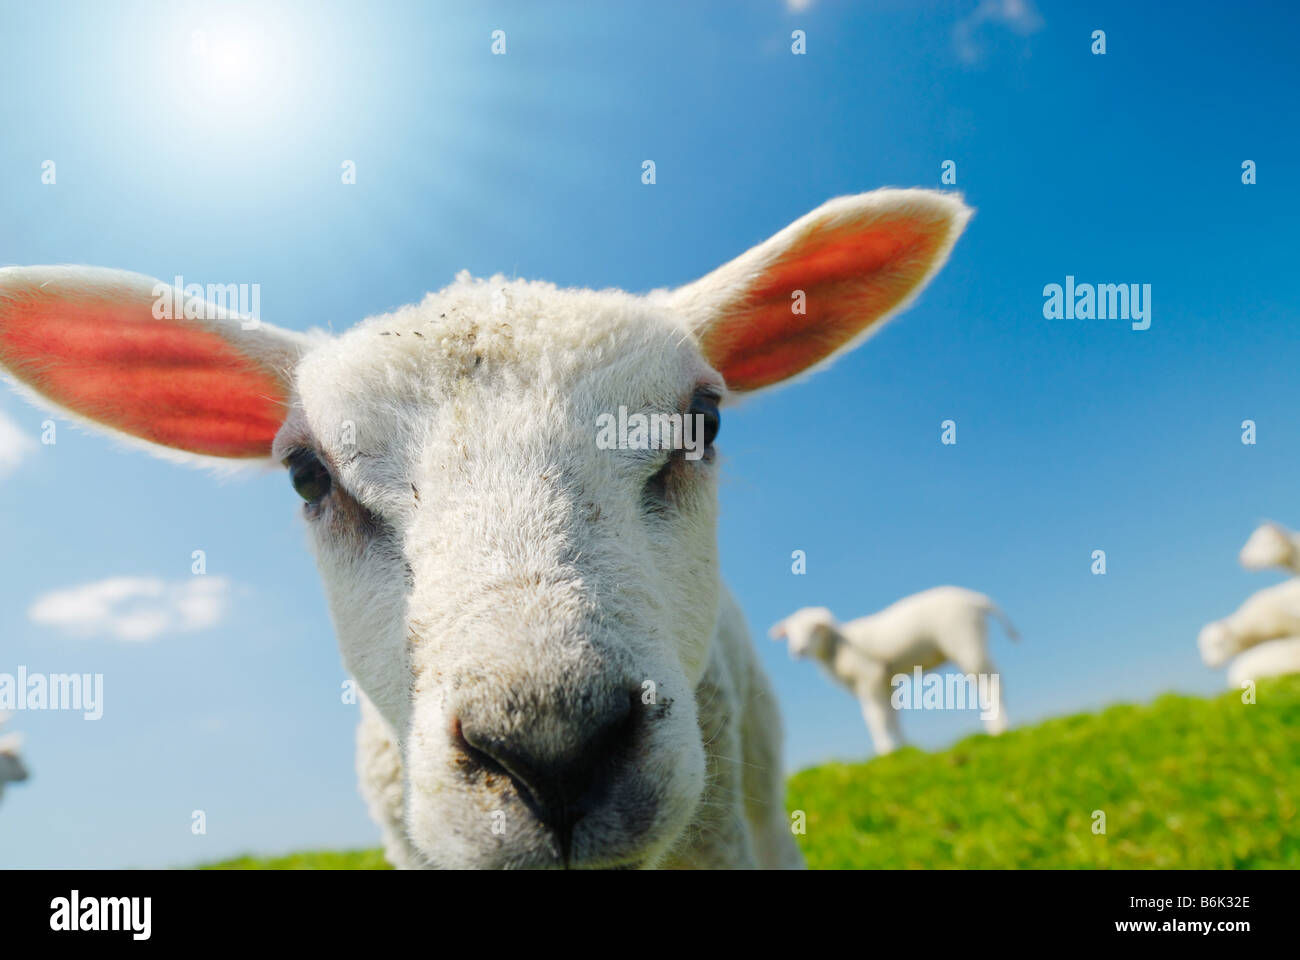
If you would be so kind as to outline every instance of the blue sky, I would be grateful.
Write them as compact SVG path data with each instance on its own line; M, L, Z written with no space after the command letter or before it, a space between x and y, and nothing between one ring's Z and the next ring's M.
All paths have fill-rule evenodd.
M0 263L90 263L203 282L260 283L262 318L284 326L341 328L439 289L460 269L640 291L688 282L830 197L886 185L938 187L944 159L977 213L949 264L906 317L814 379L761 395L724 415L721 541L724 573L744 608L785 710L789 767L871 754L856 702L764 637L767 626L801 605L826 605L847 620L929 586L951 582L990 593L1024 634L1018 646L993 632L1012 724L1175 690L1211 694L1224 680L1199 662L1195 632L1279 577L1240 570L1235 553L1261 518L1300 527L1300 388L1295 372L1295 291L1297 8L1088 4L850 2L728 3L93 4L6 5L0 48ZM376 845L351 770L355 708L340 703L341 667L293 492L281 472L224 480L146 457L60 423L55 445L38 444L43 413L0 393L0 672L103 673L106 715L93 723L66 712L19 712L5 728L23 731L33 777L0 804L0 866L143 866L193 863L246 852ZM172 617L151 641L78 634L29 615L41 595L119 576L182 584L198 549L230 588L218 617ZM1120 320L1044 320L1042 288L1071 274L1081 281L1152 284L1153 324L1139 333ZM910 713L901 719L912 740L933 748L980 729L977 714ZM940 445L940 421L958 422L958 444ZM790 54L791 30L807 31L807 55ZM808 574L791 575L792 550L808 552ZM1107 551L1108 574L1091 575L1092 550ZM191 811L207 812L207 835L191 835ZM1257 421L1258 444L1239 442L1245 418ZM494 29L506 30L507 55L490 54ZM1094 29L1106 30L1107 54L1089 53ZM1258 184L1241 184L1242 161L1256 161ZM657 183L640 183L644 159L656 161ZM339 182L345 160L356 162L356 184ZM56 183L41 183L43 161L56 161ZM217 54L192 51L196 30Z

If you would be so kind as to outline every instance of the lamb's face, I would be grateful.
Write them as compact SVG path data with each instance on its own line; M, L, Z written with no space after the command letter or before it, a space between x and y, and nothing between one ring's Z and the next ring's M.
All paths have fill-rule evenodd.
M1198 646L1204 662L1211 668L1222 667L1228 660L1242 649L1242 644L1223 622L1217 621L1206 625L1200 632L1198 638Z
M653 863L664 855L691 819L703 788L704 756L692 692L703 671L718 606L715 457L710 447L694 460L679 449L609 449L600 416L642 412L715 415L723 384L673 315L627 294L557 291L548 285L462 282L418 306L372 320L308 355L297 370L294 410L274 446L297 480L348 669L399 737L406 778L409 838L434 866L607 865Z
M828 661L834 652L834 627L836 622L829 609L822 607L809 607L797 611L773 627L770 632L772 639L787 640L791 657Z
M15 751L11 752L4 750L0 750L0 789L3 789L3 785L8 782L20 782L28 779L28 773L21 759Z

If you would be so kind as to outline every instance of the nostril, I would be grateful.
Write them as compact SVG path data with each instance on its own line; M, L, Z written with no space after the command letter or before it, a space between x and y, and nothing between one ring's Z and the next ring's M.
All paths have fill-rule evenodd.
M460 716L455 716L451 725L451 738L454 746L459 754L456 761L461 762L467 761L488 772L510 776L510 774L487 749L483 748L467 736Z

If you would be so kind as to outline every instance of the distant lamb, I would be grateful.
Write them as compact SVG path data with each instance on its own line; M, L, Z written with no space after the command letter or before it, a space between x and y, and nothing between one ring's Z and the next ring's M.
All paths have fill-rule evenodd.
M1263 642L1239 654L1228 666L1227 683L1230 688L1239 689L1245 683L1269 677L1300 673L1300 637L1289 637Z
M1239 559L1242 566L1253 571L1278 567L1300 575L1300 536L1276 524L1264 523L1254 531L1240 552Z
M25 781L28 777L28 772L22 761L20 754L21 736L16 733L0 736L0 797L2 797L7 783ZM0 714L0 727L7 719L7 715Z
M943 264L971 213L958 197L922 190L884 190L832 200L693 284L642 296L464 274L442 291L336 336L298 333L254 322L135 273L80 267L0 268L0 367L40 402L157 452L190 462L283 464L303 507L348 672L361 690L358 772L391 861L401 867L797 867L803 863L785 810L780 717L738 608L719 580L716 536L719 410L727 401L799 376L858 344L911 301ZM636 430L603 444L601 425L625 412L658 418L660 444Z
M864 718L878 754L890 753L902 743L897 714L891 703L892 678L899 675L913 676L915 669L932 670L950 660L968 675L999 677L987 649L987 616L997 616L1010 638L1018 638L1014 628L991 599L981 593L947 585L913 594L872 615L839 625L826 607L803 608L772 627L768 634L775 640L787 640L792 656L817 660L861 701ZM984 718L988 733L996 735L1006 730L1007 725L1000 680L986 687L995 693L995 706Z
M1300 576L1259 591L1247 599L1232 615L1204 626L1198 637L1198 645L1205 663L1212 668L1222 667L1233 656L1264 642L1300 635Z

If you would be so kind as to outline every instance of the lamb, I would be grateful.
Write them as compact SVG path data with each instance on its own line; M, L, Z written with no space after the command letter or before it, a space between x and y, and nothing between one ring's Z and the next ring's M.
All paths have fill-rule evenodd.
M156 452L201 464L283 464L300 498L347 670L359 688L358 776L392 864L405 868L798 867L803 864L785 813L780 716L738 608L719 580L716 538L719 407L802 374L857 345L912 300L945 261L971 212L955 194L887 189L830 201L697 282L640 296L462 274L444 290L336 336L288 331L238 317L139 275L97 268L15 267L0 270L0 367L41 403ZM635 432L612 446L598 442L598 423L622 409L676 419L684 436L654 446ZM689 433L704 455L685 456Z
M903 743L897 713L891 701L896 677L934 669L950 660L968 675L989 678L985 686L992 700L983 716L988 733L996 736L1008 728L999 677L987 650L987 616L997 616L1011 640L1019 638L1013 626L992 600L983 594L953 586L942 586L915 593L874 614L839 625L826 607L803 608L770 628L769 634L773 640L787 640L792 656L817 660L861 701L864 718L878 756L890 753Z
M7 783L22 782L28 778L28 772L20 756L21 736L15 733L0 736L0 797L2 797ZM9 717L5 714L0 714L0 727L4 724Z
M1242 566L1252 570L1258 570L1279 567L1300 575L1300 536L1276 524L1265 522L1254 531L1240 552L1239 559Z
M1257 592L1247 599L1232 615L1204 626L1198 637L1198 644L1204 663L1213 668L1221 667L1232 657L1261 643L1300 634L1300 576Z
M1264 678L1300 672L1300 637L1294 636L1260 643L1241 653L1228 665L1227 681L1229 688L1240 689L1244 684Z

